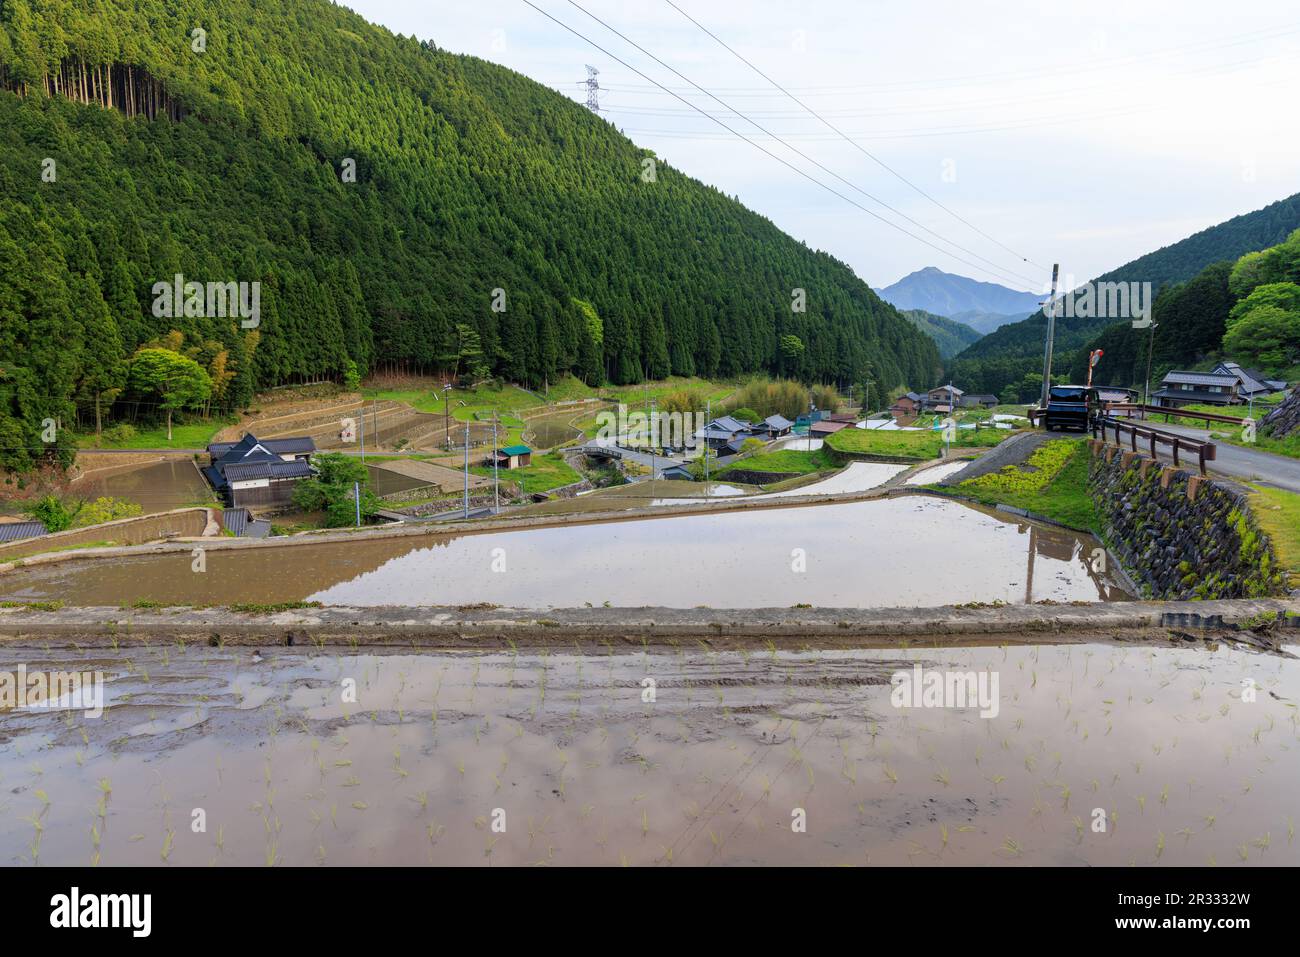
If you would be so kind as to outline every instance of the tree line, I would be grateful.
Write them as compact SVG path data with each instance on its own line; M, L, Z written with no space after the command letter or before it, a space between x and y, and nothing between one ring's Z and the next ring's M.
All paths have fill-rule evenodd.
M0 467L25 469L41 456L68 459L67 424L110 420L127 406L162 410L166 401L129 372L143 349L165 348L201 367L212 388L187 389L191 408L238 410L262 387L382 371L501 376L538 389L564 373L620 384L671 375L729 377L753 372L844 386L870 371L880 388L936 382L940 364L934 345L836 259L794 240L735 200L680 173L571 100L504 68L389 33L324 0L207 3L202 0L0 0ZM178 275L195 282L258 282L262 311L255 329L230 316L158 314L154 285ZM42 441L42 422L61 425L55 443Z

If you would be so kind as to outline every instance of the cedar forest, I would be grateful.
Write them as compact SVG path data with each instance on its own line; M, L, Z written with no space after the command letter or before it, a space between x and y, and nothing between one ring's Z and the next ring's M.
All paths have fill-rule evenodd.
M730 377L753 373L844 385L869 374L883 391L937 382L941 362L933 342L879 298L842 263L789 237L735 199L679 173L579 104L510 70L381 29L324 0L184 0L0 0L0 468L23 470L46 458L68 463L74 450L66 428L42 442L48 422L92 428L121 416L238 411L265 387L388 371L500 377L540 389L564 373L621 384L673 374ZM158 314L154 285L179 275L194 283L260 283L260 317L255 329L201 307ZM791 308L803 289L805 311Z

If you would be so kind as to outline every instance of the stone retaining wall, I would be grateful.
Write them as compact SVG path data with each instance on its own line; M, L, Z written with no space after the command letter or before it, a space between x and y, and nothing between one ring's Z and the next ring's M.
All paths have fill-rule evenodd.
M1090 490L1103 528L1103 540L1128 572L1151 598L1178 600L1237 598L1286 594L1285 576L1279 570L1271 543L1255 521L1245 488L1219 479L1211 479L1096 440L1089 440L1091 456L1089 475Z
M729 482L764 486L779 483L806 475L815 475L815 473L763 471L733 467L725 470L715 477L714 481Z

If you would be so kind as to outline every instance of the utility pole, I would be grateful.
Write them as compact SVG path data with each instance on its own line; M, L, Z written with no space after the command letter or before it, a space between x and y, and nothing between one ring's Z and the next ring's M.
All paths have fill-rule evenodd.
M356 505L356 527L360 527L361 521L359 498L359 482L354 482L354 498Z
M1144 406L1149 405L1149 393L1154 336L1154 333L1157 323L1151 321L1149 336L1148 358L1144 389ZM1144 408L1141 418L1145 419L1147 414Z
M944 460L950 459L951 445L951 431L956 428L955 409L953 386L951 382L948 384L949 402L949 411L948 416L952 426L943 426L943 432L945 443L945 451Z
M597 78L599 71L594 67L586 64L587 76L586 82L587 96L586 104L587 108L594 112L599 113L600 109L598 98L599 85Z
M493 413L493 453L494 497L494 514L499 513L499 454L497 432L497 412L494 408Z
M469 424L467 420L465 427L464 468L464 517L468 519L469 500Z
M654 442L656 430L654 426L655 403L651 402L651 407L649 429L649 437L651 457L651 484L654 481L656 464Z
M1051 369L1054 339L1055 303L1059 272L1059 263L1053 265L1051 287L1051 294L1046 306L1045 312L1047 320L1047 325L1042 389L1041 393L1040 408L1044 410L1047 408L1051 383Z
M359 419L360 433L360 450L362 463L364 466L365 460L364 433L365 418L364 413L364 406L362 406L361 413L358 418Z
M709 497L709 449L707 435L704 438L704 446L702 452L704 459L704 470L706 489L706 498ZM705 431L707 432L709 422L711 422L711 399L706 400L706 416Z
M450 382L444 382L442 391L445 399L444 422L444 429L448 452L452 447L449 426Z

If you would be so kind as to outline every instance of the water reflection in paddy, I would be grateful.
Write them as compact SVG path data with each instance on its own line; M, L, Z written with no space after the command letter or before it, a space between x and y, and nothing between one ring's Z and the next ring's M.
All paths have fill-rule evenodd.
M832 505L753 510L523 530L208 552L205 574L193 573L189 553L35 567L0 578L0 598L19 600L58 599L83 606L144 600L183 603L276 602L308 599L333 604L382 605L493 603L512 607L563 607L593 605L695 607L784 607L803 604L825 607L931 606L979 601L1114 600L1126 598L1116 581L1093 571L1088 561L1096 541L1063 530L1042 528L945 500L909 497Z
M72 484L71 491L76 497L89 500L101 497L119 498L141 505L143 514L158 513L200 503L213 503L213 494L190 457L170 456L149 464L95 470Z

